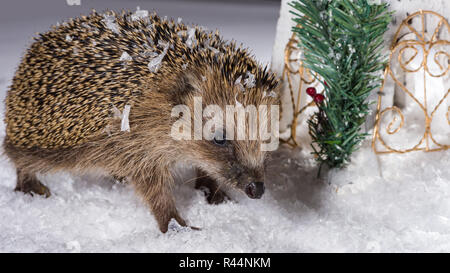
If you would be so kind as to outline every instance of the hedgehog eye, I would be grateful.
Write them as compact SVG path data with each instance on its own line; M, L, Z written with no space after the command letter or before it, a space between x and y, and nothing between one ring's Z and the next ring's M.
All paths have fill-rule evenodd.
M225 146L227 142L226 140L226 136L224 131L223 133L220 133L216 134L216 135L213 139L213 143L216 145L221 146Z

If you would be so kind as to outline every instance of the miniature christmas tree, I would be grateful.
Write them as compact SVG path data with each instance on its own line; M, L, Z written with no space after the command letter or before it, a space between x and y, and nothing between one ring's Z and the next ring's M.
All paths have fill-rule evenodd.
M325 164L332 168L343 168L350 160L350 155L358 148L360 143L367 135L360 131L369 111L369 103L367 99L371 91L376 90L380 86L383 68L385 67L385 56L381 53L383 45L383 36L386 31L391 20L391 13L387 12L388 4L374 4L367 0L297 0L289 3L295 10L291 11L295 16L294 20L298 25L292 30L297 34L299 41L299 46L303 52L303 65L317 74L324 87L324 93L319 95L313 87L306 92L312 96L319 109L308 121L310 133L313 140L312 146L317 159L321 165Z

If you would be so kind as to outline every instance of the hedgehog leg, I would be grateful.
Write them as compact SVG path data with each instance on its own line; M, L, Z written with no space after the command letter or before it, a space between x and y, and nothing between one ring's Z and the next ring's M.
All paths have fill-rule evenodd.
M231 200L223 190L221 190L217 182L208 176L203 172L199 170L197 170L197 176L195 188L204 191L207 200L209 204L212 204L217 205L222 203L226 201L227 200Z
M169 222L174 219L182 226L187 226L186 222L179 214L176 208L174 197L171 190L171 186L173 185L173 180L168 170L157 171L153 170L150 178L145 179L146 176L141 173L135 175L132 180L135 188L137 192L149 206L157 221L161 232L166 233L168 229Z
M127 182L126 177L119 176L113 175L112 178L113 182L122 184L126 184Z
M20 191L31 195L36 194L44 196L47 198L51 196L50 190L37 179L35 174L31 174L23 171L19 169L17 169L17 184L15 190L16 191Z

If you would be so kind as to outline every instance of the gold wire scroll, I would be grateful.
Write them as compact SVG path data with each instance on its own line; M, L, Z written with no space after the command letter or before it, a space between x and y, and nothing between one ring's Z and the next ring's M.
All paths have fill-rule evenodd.
M372 148L376 154L397 153L405 153L413 151L425 151L429 152L449 149L449 145L438 143L433 136L430 128L435 113L448 97L450 90L442 90L445 93L442 98L434 108L429 109L427 102L427 92L440 92L441 90L434 90L428 91L426 87L426 81L427 75L436 78L446 77L450 69L450 57L449 52L443 51L437 51L433 59L435 63L443 72L439 74L433 74L429 69L428 59L431 49L435 46L450 45L450 41L446 40L439 40L439 32L446 28L450 34L450 26L446 19L442 16L432 11L423 11L421 10L409 16L402 22L395 35L390 50L389 62L384 73L384 80L379 93L374 131L372 141ZM396 149L390 146L380 134L380 130L384 129L387 136L396 134L403 127L405 120L403 113L398 107L394 106L381 109L381 105L384 88L388 78L391 78L400 89L406 93L419 107L423 112L425 119L425 128L424 133L419 142L410 148L402 149ZM398 80L395 76L391 66L391 61L395 61L394 54L398 49L398 56L397 60L400 67L405 73L423 72L424 87L423 94L423 102L420 102L407 87ZM423 52L423 60L420 66L415 69L406 67L420 54L416 47L420 47ZM433 32L426 32L426 15L431 16L439 22ZM392 113L393 118L386 128L381 128L381 121L383 116L388 113ZM401 39L407 35L400 35L402 30L406 30L411 34L415 36L415 40ZM412 20L418 18L421 22L422 30L417 30L411 24ZM413 50L414 54L404 62L403 57L406 50ZM447 67L443 66L437 59L442 55L447 59L446 63ZM450 126L449 114L450 106L446 113L446 118ZM399 122L398 127L394 128L392 127ZM400 120L396 117L399 116Z
M300 107L303 89L304 84L310 85L316 82L316 78L309 70L304 68L300 57L301 51L297 46L298 42L295 32L286 45L284 53L284 67L282 76L284 81L287 81L292 107L293 118L289 126L290 134L289 138L281 141L293 147L301 146L296 142L296 132L299 116L309 107L315 105L313 100L300 109ZM295 87L293 82L295 77L298 77L298 92L294 92ZM283 115L283 111L281 111L281 115Z

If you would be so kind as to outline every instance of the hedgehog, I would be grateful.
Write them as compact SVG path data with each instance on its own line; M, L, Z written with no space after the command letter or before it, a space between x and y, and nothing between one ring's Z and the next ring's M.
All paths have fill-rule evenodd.
M88 15L84 15L54 26L45 33L38 34L22 59L6 96L6 136L3 144L4 150L17 169L17 184L15 190L50 197L50 191L36 175L62 171L78 175L100 172L104 175L125 181L130 184L152 212L161 231L167 232L169 223L173 218L182 226L189 226L177 211L173 194L175 166L183 162L197 171L196 188L206 188L208 202L214 205L229 199L221 184L245 193L251 198L261 198L264 192L264 173L268 153L260 149L261 140L230 140L224 137L228 132L221 127L222 137L196 140L174 139L171 135L171 128L178 119L171 114L176 105L186 105L193 113L195 97L202 97L202 105L217 105L223 109L228 105L279 105L279 90L277 77L265 66L260 65L248 51L234 41L224 40L217 31L213 32L196 25L190 25L141 10L116 12L108 10L101 13L94 10Z

